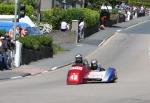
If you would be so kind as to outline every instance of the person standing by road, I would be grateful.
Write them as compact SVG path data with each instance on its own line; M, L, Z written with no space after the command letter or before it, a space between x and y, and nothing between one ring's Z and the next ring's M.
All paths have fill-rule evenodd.
M13 38L14 32L15 32L15 36L20 36L22 28L19 26L17 26L15 31L14 29L15 28L10 29L8 33L9 37Z
M10 48L10 42L6 36L2 36L0 33L0 69L2 70L6 69L6 70L10 69L11 65L11 59L9 50Z
M79 23L79 39L84 39L84 35L85 23L83 19L81 19Z
M20 36L23 37L27 36L28 34L28 32L26 28L22 28Z
M106 29L105 28L106 19L108 19L108 11L106 9L102 9L100 15L100 27L98 27L102 30Z

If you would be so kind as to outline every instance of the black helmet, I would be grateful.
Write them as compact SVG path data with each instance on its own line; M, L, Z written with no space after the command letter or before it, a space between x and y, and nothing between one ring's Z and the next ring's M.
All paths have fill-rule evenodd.
M91 68L92 70L96 70L98 66L97 61L98 60L94 59L91 61Z
M81 54L76 54L75 59L75 63L83 63L82 56Z

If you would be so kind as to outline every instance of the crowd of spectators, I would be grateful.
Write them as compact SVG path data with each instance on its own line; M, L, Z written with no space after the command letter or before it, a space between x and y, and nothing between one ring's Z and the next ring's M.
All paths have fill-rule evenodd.
M15 44L12 40L12 39L9 35L9 33L8 33L5 35L0 34L0 70L2 70L6 69L7 70L11 68L12 59L12 55L10 54L12 54L12 50L15 48Z
M15 34L16 38L20 37L24 37L28 35L27 29L26 28L22 28L19 26L18 25L14 31L14 28L10 29L9 32L8 31L5 35L1 34L0 35L0 70L5 70L3 69L7 70L11 68L13 56L12 58L12 52L15 48L15 40L12 39L14 39L13 37Z
M18 25L14 31L14 28L10 29L8 33L8 35L12 38L14 34L16 37L24 37L28 35L28 32L26 28L22 28L19 26Z
M130 15L130 19L134 19L132 18L137 17L145 16L146 10L146 9L143 5L139 6L130 5L125 3L122 3L115 6L115 8L116 8L120 11L118 12L123 12L127 18L128 15ZM129 19L128 17L127 21Z
M142 5L141 6L137 6L129 5L129 4L122 2L124 3L122 3L115 5L115 9L119 11L117 12L124 15L124 20L122 21L128 21L135 18L143 16L145 16L148 10ZM108 9L106 5L106 9L101 9L100 12L101 10L100 15L100 27L99 25L100 30L104 30L106 23L110 22L110 15L111 13Z

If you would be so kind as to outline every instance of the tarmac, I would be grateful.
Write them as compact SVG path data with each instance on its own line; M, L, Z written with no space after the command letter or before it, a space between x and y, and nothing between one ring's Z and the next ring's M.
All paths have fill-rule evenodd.
M125 29L129 28L133 26L146 21L146 20L150 20L150 16L144 16L146 17L142 17L134 19L133 19L127 22L118 23L114 25L111 27L106 27L105 30L101 30L98 32L80 41L80 43L65 43L61 45L67 50L65 51L57 54L52 58L48 58L36 61L31 63L27 65L22 65L18 68L17 68L10 70L0 71L0 80L5 80L22 78L28 76L32 76L56 70L71 64L74 60L74 58L77 53L81 53L83 56L83 57L87 58L90 53L91 53L104 43L108 39L117 32L122 31Z

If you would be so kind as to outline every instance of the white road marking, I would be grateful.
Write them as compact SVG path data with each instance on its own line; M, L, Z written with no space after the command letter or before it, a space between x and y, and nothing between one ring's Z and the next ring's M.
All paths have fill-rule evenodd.
M150 61L150 46L148 49L148 58Z
M47 73L49 71L44 71L41 73Z
M115 31L118 32L122 31L122 29L118 29L118 30Z
M103 44L106 40L105 39L97 46L99 46L103 45Z
M52 71L57 69L57 67L54 67L50 69L52 70Z
M150 21L150 20L145 20L147 21L140 22L134 25L128 27L123 30L127 30L131 28L135 27L139 25L147 22Z
M13 77L9 78L13 80L14 79L24 78L21 76L15 76L17 77Z

